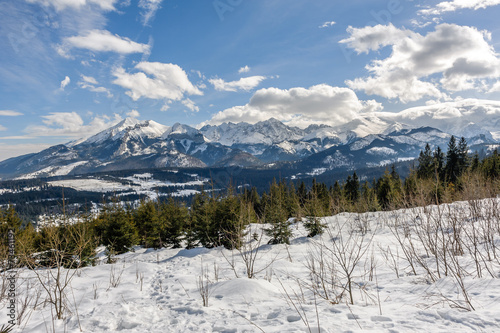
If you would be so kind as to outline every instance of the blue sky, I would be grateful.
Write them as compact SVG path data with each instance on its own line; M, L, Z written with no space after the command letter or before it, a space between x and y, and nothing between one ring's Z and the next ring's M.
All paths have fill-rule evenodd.
M481 100L500 100L500 27L498 23L500 0L441 1L379 0L364 1L294 0L5 0L0 3L0 160L94 134L129 116L143 120L151 119L166 125L179 122L195 126L233 121L255 122L275 117L289 124L303 127L313 123L341 124L353 120L359 114L378 111L398 112L408 108L471 98Z

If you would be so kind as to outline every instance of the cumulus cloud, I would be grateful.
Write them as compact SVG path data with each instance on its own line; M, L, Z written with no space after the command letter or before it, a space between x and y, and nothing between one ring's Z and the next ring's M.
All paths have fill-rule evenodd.
M135 110L132 110L126 114L128 116L126 117L136 118L140 117L140 113L138 111L134 109Z
M319 28L327 28L332 26L336 24L336 22L334 21L329 21L325 22L321 25L320 24Z
M296 126L304 127L313 123L321 123L333 125L339 125L344 124L358 117L361 112L373 112L381 109L381 105L374 101L360 101L352 89L331 86L324 84L305 88L299 87L286 90L275 88L269 88L258 90L252 97L249 103L243 106L236 106L217 113L207 124L220 124L226 122L238 122L245 121L251 123L266 120L272 117Z
M78 82L78 86L83 89L98 93L106 93L109 98L113 97L113 94L106 88L101 86L97 86L98 84L97 80L94 78L89 76L81 75L81 81Z
M241 67L238 71L238 73L243 74L241 73L246 73L250 72L251 68L247 65L243 67Z
M24 131L28 134L35 137L46 136L61 136L71 138L81 138L93 135L114 125L122 120L120 116L115 114L114 117L104 116L95 116L87 125L80 116L80 115L75 112L54 112L41 117L43 125L29 125Z
M391 24L387 25L368 26L363 28L354 28L350 25L347 29L348 34L351 36L338 42L340 43L347 44L348 47L355 50L358 54L363 53L367 53L370 51L375 51L382 47L395 44L398 40L415 34L409 30L398 29L394 25Z
M500 4L500 0L454 0L452 1L446 1L438 3L435 7L432 7L421 10L418 13L421 15L431 16L435 16L440 15L447 12L453 12L462 9L471 9L473 10L484 9L491 6L495 6Z
M460 136L470 137L476 135L478 129L489 131L495 139L500 139L500 101L483 100L473 99L463 99L454 101L410 108L397 113L387 112L378 112L374 114L380 119L391 122L395 121L415 127L422 127L427 126L439 129L445 132Z
M141 13L143 22L144 25L148 25L150 22L154 17L157 11L161 8L160 6L163 0L140 0L138 6L144 11Z
M0 110L0 116L20 116L24 114L22 113L17 111L9 110Z
M393 36L399 36L391 41L380 41L384 37L368 39L364 43L355 41L351 36L346 43L359 52L366 52L384 45L392 45L392 54L384 59L372 61L367 67L372 76L345 81L349 87L356 90L361 90L370 95L377 95L391 99L398 99L403 103L420 100L425 97L430 97L438 99L448 99L447 95L438 88L443 88L448 91L460 91L475 88L480 79L498 77L500 73L500 61L494 49L489 43L491 37L489 33L472 27L449 24L442 24L437 26L435 30L423 35L402 30L399 35L390 25L386 28L393 32ZM374 27L360 29L349 31L358 35L369 36ZM440 77L439 83L432 81L436 76Z
M115 70L113 74L116 78L113 83L129 90L125 93L135 101L142 97L159 100L172 100L179 101L183 99L185 95L203 95L199 88L193 85L190 81L185 71L179 65L156 62L141 62L134 67L139 72L133 73L127 73L124 68L119 68Z
M82 35L69 37L65 38L62 44L58 46L58 53L63 56L68 56L68 52L73 48L84 49L97 52L113 52L121 54L142 53L150 53L150 45L138 43L133 41L128 38L119 36L106 30L93 29L85 32Z
M198 112L199 110L199 108L191 99L187 98L186 99L182 101L182 104L190 110L194 112Z
M119 0L25 0L30 3L36 3L48 7L53 7L57 11L61 11L70 8L70 9L79 10L86 6L93 5L100 9L104 11L111 11L115 10L114 4Z
M213 85L216 90L221 91L228 91L235 92L239 90L249 91L253 89L259 85L262 81L267 78L264 76L252 76L250 77L242 78L238 81L226 82L222 79L218 78L210 79L209 82Z
M60 90L64 90L66 86L70 83L70 78L68 76L64 76L66 77L61 81L60 86Z

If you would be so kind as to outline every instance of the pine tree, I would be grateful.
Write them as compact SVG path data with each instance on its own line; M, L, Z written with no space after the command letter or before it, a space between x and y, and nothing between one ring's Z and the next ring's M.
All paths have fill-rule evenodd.
M459 164L459 152L458 148L456 144L456 140L454 136L452 136L448 144L448 150L446 156L446 180L451 183L455 183L460 173Z
M458 176L459 176L467 169L469 165L468 148L467 143L464 137L461 137L457 148L458 150L458 159L457 164L458 162Z
M209 196L206 192L202 190L201 193L195 195L191 207L191 212L192 226L196 235L196 237L204 247L209 248L216 246L217 237L218 237L214 229L216 201L214 198Z
M445 161L445 156L443 152L439 146L437 146L434 152L433 157L433 175L435 180L438 181L442 181L446 178Z
M270 244L290 244L290 238L292 233L288 219L288 213L286 210L284 196L285 198L285 192L283 186L277 184L275 180L274 180L270 188L270 192L266 206L265 215L265 222L271 225L269 228L265 229L267 235L271 237Z
M216 203L214 226L216 233L216 246L223 246L228 249L240 248L242 240L244 227L240 209L240 200L233 194L233 189L230 185L227 195Z
M395 202L398 197L398 190L395 183L394 179L387 169L384 174L377 182L377 193L378 201L383 209L389 209Z
M421 151L418 159L418 163L417 174L419 178L427 179L428 178L432 177L434 174L434 158L429 144L427 143L425 147L424 151Z
M142 243L146 248L151 247L157 249L163 247L165 240L161 238L160 222L157 209L155 203L151 201L147 201L143 200L135 211L133 216L134 222L138 230Z
M325 216L324 207L318 193L321 187L317 185L315 181L311 190L308 195L308 198L306 204L307 218L305 222L304 221L304 226L308 232L307 237L312 237L323 234L326 224L322 222L322 218L320 217Z
M113 205L105 207L102 213L98 217L94 223L96 232L100 237L101 244L105 246L110 253L121 254L129 251L133 246L137 244L138 238L137 231L133 223L132 216L129 212L125 211L119 204L113 204Z
M159 215L160 223L160 237L165 243L174 248L179 248L181 245L184 228L188 219L188 211L184 204L178 204L171 196L167 202L163 202L160 206L160 211Z
M472 159L470 169L471 167L471 171L475 172L476 171L479 169L480 165L480 161L478 152L476 151Z
M358 177L355 171L352 176L348 176L347 181L346 179L345 190L347 199L352 203L354 203L358 200L359 196L359 186L360 186Z

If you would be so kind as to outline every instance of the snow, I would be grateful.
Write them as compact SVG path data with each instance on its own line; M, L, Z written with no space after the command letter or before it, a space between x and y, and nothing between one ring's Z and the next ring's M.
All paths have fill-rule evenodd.
M100 192L104 193L108 192L123 191L132 189L132 186L122 184L118 182L108 181L97 179L70 179L72 180L49 181L48 184L54 186L65 187L74 189L80 191Z
M135 174L129 177L119 178L115 181L92 178L86 179L71 179L47 182L50 185L71 188L81 191L99 192L103 193L116 192L126 192L120 195L133 194L144 194L153 199L157 198L157 194L154 188L159 187L178 187L183 188L171 195L176 196L188 196L199 192L198 191L186 189L183 187L190 186L201 186L207 184L209 179L199 179L198 175L191 175L195 180L189 181L182 183L174 183L167 181L162 181L154 179L152 174L148 173L144 173L142 174ZM120 181L126 180L126 184L124 184Z
M444 221L451 221L459 215L462 227L470 229L474 222L479 228L482 220L467 219L473 207L466 202L439 207L435 206L405 210L359 214L345 213L323 219L331 232L311 239L307 237L302 224L293 223L293 238L290 245L265 245L268 239L265 235L261 243L247 241L244 250L259 249L255 263L255 279L247 279L245 272L245 265L239 252L226 250L222 248L168 249L155 250L136 247L135 251L118 256L115 264L110 265L100 262L97 266L84 268L73 277L67 301L72 310L65 320L51 320L50 306L43 304L44 294L30 270L19 270L17 300L22 301L28 293L32 295L41 293L38 306L23 318L22 326L16 326L13 332L81 332L101 332L226 332L326 332L500 332L500 281L498 277L500 266L496 260L485 261L493 276L484 269L481 277L476 276L472 257L467 253L457 257L466 275L463 282L475 311L464 311L466 306L456 279L449 274L433 280L418 266L414 275L399 246L394 231L401 223L412 229L425 221L432 221L431 214L440 214ZM311 283L311 261L323 253L326 263L332 263L328 250L341 245L351 255L359 245L365 252L353 271L354 293L352 306L345 297L339 302L314 296L311 290L314 286L321 287L317 295L322 295L322 285ZM500 199L487 199L476 203L485 217L490 208L500 208ZM208 306L203 306L198 285L207 286ZM437 274L432 255L419 257L430 266L432 274ZM263 225L251 225L249 234L258 233ZM114 288L110 283L115 276L121 279ZM6 300L2 299L0 307L4 317ZM337 271L340 281L344 281L341 272ZM485 246L478 248L484 256ZM99 258L104 259L103 248Z
M137 138L141 139L148 138L160 138L166 132L170 130L170 127L163 125L151 120L143 121L142 122L132 118L127 118L115 126L114 126L91 137L83 142L77 142L77 144L98 144L103 142L108 139L117 140L127 136L131 138ZM72 142L71 146L75 146L76 144Z
M320 175L324 173L329 170L326 168L315 168L310 172L305 174L312 176L316 176Z
M88 161L80 161L64 166L60 167L55 171L51 173L51 176L62 176L67 175L74 169L79 166L80 166L84 165L88 163Z
M387 156L396 155L397 153L396 151L390 148L386 147L374 147L367 150L366 153L372 155L378 155Z
M14 178L14 180L16 180L31 179L36 178L42 175L47 174L54 170L57 167L53 166L49 166L40 170L30 173Z

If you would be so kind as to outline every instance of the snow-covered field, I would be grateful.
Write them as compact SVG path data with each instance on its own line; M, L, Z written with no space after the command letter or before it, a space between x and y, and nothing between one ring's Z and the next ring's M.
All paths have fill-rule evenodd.
M323 219L329 229L321 236L307 239L302 223L293 223L293 238L290 245L267 245L267 235L259 242L251 239L254 234L260 239L261 225L252 225L242 252L222 249L141 249L119 256L117 263L84 268L73 279L66 299L70 312L65 320L52 321L51 306L42 302L45 296L29 271L21 271L18 281L18 310L27 293L40 295L36 309L28 308L14 332L210 332L475 332L500 332L500 265L495 256L500 241L499 198L480 201L399 211L358 214L345 213ZM255 254L254 279L247 278L245 259ZM205 291L207 306L204 306L200 290ZM5 303L3 299L1 314L4 322ZM348 290L351 280L352 302ZM414 250L414 257L405 254Z
M202 179L196 174L189 175L193 180L181 183L175 183L168 181L161 181L153 178L153 174L148 173L136 174L132 176L123 178L117 178L116 181L95 178L77 179L70 179L54 181L49 181L48 184L55 186L66 187L81 191L99 192L103 193L122 192L121 195L132 194L143 194L154 200L157 199L158 194L155 188L160 187L168 187L179 188L179 191L169 194L176 197L187 196L199 193L199 191L186 189L184 188L194 186L199 187L208 183L208 179Z

